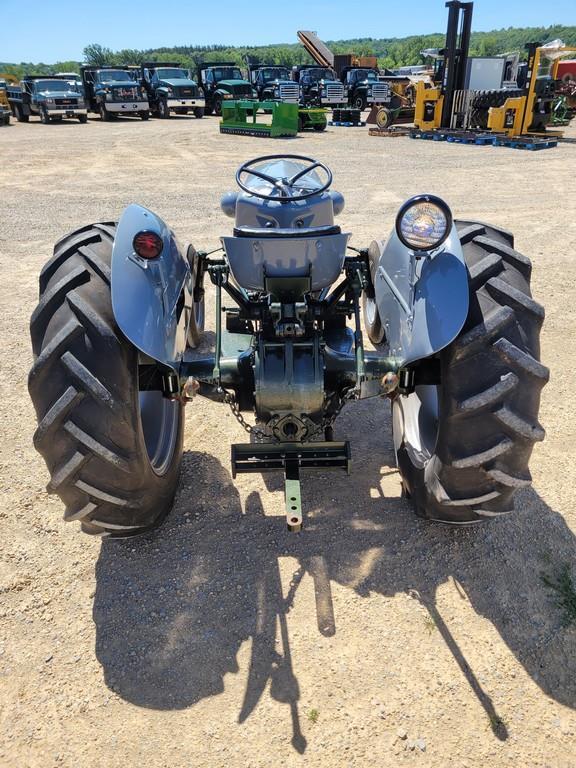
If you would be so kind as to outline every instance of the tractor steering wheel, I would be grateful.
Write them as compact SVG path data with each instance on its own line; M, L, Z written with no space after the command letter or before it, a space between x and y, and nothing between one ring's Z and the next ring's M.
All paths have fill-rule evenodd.
M331 170L324 164L309 157L289 154L279 154L258 157L241 165L236 174L236 182L242 190L253 196L266 200L275 200L281 202L287 202L294 199L301 200L320 194L330 187L333 179ZM258 170L253 169L253 166L268 160L285 160L283 159L303 161L309 165L290 177L280 178L275 177ZM295 187L296 182L315 169L319 169L325 173L326 177L325 183L316 189L301 193L301 188ZM268 193L256 191L247 186L242 179L243 174L254 176L268 182L272 187Z

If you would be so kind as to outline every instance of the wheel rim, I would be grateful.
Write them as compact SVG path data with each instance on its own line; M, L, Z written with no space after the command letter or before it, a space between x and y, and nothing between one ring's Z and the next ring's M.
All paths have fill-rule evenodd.
M394 399L392 412L394 444L396 455L402 445L406 449L414 465L423 469L435 452L438 438L439 416L439 387L435 385L416 386L415 392L405 396L400 396Z
M159 475L165 474L169 469L175 449L178 437L180 413L180 404L176 401L168 400L159 390L139 391L139 412L141 425L149 461L155 473Z
M376 315L377 311L376 302L374 298L366 297L365 300L365 315L367 321L370 326L374 325L376 319Z
M200 302L195 302L193 306L193 310L196 322L197 327L199 330L203 330L205 321L205 302L203 298Z

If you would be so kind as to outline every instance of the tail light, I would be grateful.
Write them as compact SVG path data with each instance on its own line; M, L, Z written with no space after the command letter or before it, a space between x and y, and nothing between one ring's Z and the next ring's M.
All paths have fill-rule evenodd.
M137 255L145 259L155 259L160 255L163 249L163 240L157 233L150 231L141 231L134 236L133 243L133 248Z

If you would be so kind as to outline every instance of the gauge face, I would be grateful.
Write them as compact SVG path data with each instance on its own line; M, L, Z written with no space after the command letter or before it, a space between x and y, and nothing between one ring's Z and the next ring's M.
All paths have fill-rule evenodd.
M441 244L448 234L449 220L444 210L437 204L427 201L419 201L408 207L401 216L398 223L398 233L405 245L418 250L431 250Z

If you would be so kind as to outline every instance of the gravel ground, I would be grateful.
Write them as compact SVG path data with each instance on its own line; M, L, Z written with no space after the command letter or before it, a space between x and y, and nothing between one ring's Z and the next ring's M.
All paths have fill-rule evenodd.
M2 528L0 548L0 765L9 767L92 766L196 767L343 766L576 766L576 626L565 626L563 613L541 579L575 563L576 521L573 499L576 424L567 383L576 364L574 253L576 249L574 144L538 153L368 137L365 129L337 129L281 142L219 135L216 119L179 119L42 126L36 122L0 129L0 231L2 367L0 376ZM403 499L393 460L389 414L382 401L347 407L337 422L336 436L353 440L353 477L323 474L306 477L302 490L308 525L300 536L286 534L281 478L245 476L231 482L228 444L245 440L243 432L225 408L203 400L188 407L182 480L173 511L162 530L138 540L105 542L80 535L75 524L63 525L60 500L46 495L47 470L30 442L36 422L25 384L31 356L27 322L37 300L37 275L58 236L90 221L115 219L132 200L151 207L170 223L182 240L212 248L231 225L219 210L219 195L232 187L236 165L257 154L283 150L316 156L329 164L348 203L341 222L359 246L387 233L400 201L421 190L443 195L459 217L487 220L515 231L518 248L534 259L533 294L546 305L542 360L551 367L551 381L544 391L541 419L549 434L532 456L533 488L518 494L516 515L465 531L417 521Z

